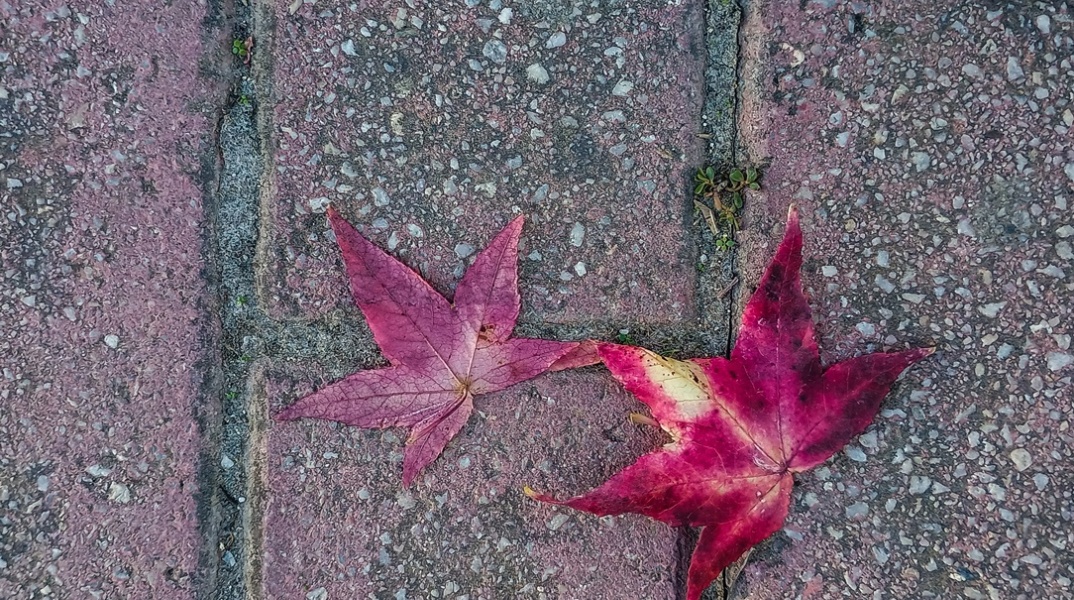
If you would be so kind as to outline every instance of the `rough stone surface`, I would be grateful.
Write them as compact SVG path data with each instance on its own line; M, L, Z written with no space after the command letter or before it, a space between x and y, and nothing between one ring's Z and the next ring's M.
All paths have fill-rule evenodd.
M1023 598L1068 597L1074 593L1069 549L1074 542L1071 365L1056 356L1069 352L1073 263L1056 244L1071 221L1072 182L1063 172L1074 159L1071 147L1074 29L1069 7L1062 3L1033 3L840 2L756 2L747 23L747 99L741 128L753 159L767 162L765 199L754 206L747 221L746 271L755 274L770 253L769 232L791 201L800 204L807 241L805 275L826 356L833 360L878 349L934 344L940 352L912 370L890 396L878 418L854 448L799 480L786 529L754 556L740 583L740 596L760 599L805 597Z
M267 446L267 501L265 511L264 595L271 598L300 597L324 588L329 597L557 598L578 597L613 600L621 598L674 599L675 530L637 516L603 519L534 502L521 492L524 484L563 495L596 485L659 442L654 431L631 424L626 417L638 404L605 373L594 371L549 374L502 392L479 397L470 422L408 490L400 486L403 436L399 430L369 431L322 422L281 423L270 427ZM269 373L260 388L274 410L313 390L308 373Z
M330 203L447 294L479 248L515 214L526 213L521 280L523 333L577 332L699 355L723 348L724 289L732 277L693 221L687 196L693 167L707 161L764 164L764 194L750 197L741 233L741 301L771 255L788 203L799 203L807 239L805 273L825 357L833 361L869 351L933 344L940 352L907 374L872 427L827 464L799 479L786 528L754 551L736 593L749 598L1061 598L1074 596L1071 424L1074 158L1074 19L1069 2L749 1L736 82L727 77L736 60L732 36L710 37L739 23L735 3L651 0L575 4L537 0L346 2L282 0L241 3L0 1L0 597L142 598L245 597L288 598L676 598L687 537L641 517L599 519L534 503L521 494L523 484L562 495L587 490L662 440L624 419L638 405L598 369L548 375L479 401L471 423L408 491L399 488L402 435L312 422L273 424L269 412L356 368L376 367L379 355L350 300L323 212ZM236 286L220 285L220 345L209 317L214 271ZM723 137L719 121L738 108L740 138ZM228 146L230 119L241 117L245 146ZM217 152L234 166L214 191ZM223 111L225 78L234 82L231 111ZM205 264L204 251L237 255Z
M277 0L274 11L272 148L275 197L265 254L271 264L263 276L260 291L271 315L309 318L349 302L322 211L330 201L377 243L386 246L448 292L468 260L456 246L477 247L519 211L530 219L523 239L523 305L545 321L566 322L605 319L625 323L665 323L695 316L695 250L684 230L692 216L684 200L692 168L703 160L704 141L698 137L704 61L700 3L637 2L574 8L565 4L523 2L507 10L484 3L470 7L433 2L347 7ZM577 222L585 227L585 237L577 245L571 231Z
M199 69L211 18L202 4L179 2L165 6L87 1L0 3L0 182L0 367L0 598L193 598L203 540L196 515L201 424L211 419L211 411L199 394L206 366L203 264L201 254L203 215L199 160L211 146L211 103L222 98L214 77Z

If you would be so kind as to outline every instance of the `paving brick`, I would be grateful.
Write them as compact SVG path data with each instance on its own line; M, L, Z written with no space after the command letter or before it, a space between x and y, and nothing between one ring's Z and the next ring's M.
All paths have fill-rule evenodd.
M365 233L426 275L439 288L448 292L473 252L518 212L528 215L523 265L523 305L541 320L574 323L590 319L659 324L694 317L695 251L686 230L693 213L684 201L692 168L702 162L703 140L698 137L704 62L701 3L635 2L582 10L564 5L523 2L500 8L424 2L330 6L278 0L272 45L274 198L260 291L272 315L310 317L349 302L322 210L331 201Z
M994 9L980 3L886 2L760 3L754 6L745 33L748 83L742 129L755 160L767 161L764 196L747 217L744 252L750 265L761 265L770 254L769 225L780 222L790 201L800 204L807 243L804 274L827 359L838 359L874 350L936 344L939 353L911 370L864 435L821 468L800 477L787 526L756 553L743 578L743 594L756 599L809 597L1020 598L1066 597L1072 594L1070 563L1063 557L1070 540L1072 472L1069 468L1071 406L1070 311L1072 255L1062 243L1074 194L1074 155L1071 150L1072 24L1067 7L1045 3Z
M401 488L401 464L404 433L400 430L371 431L314 421L275 423L268 427L266 459L267 495L264 524L264 594L269 598L316 596L322 588L329 598L516 598L674 599L675 529L635 515L605 519L537 503L522 494L523 485L562 494L579 493L598 484L658 442L653 431L641 430L626 418L639 405L603 372L552 373L499 393L478 397L472 420L409 490ZM276 370L256 385L274 411L310 391L321 379L306 372Z
M47 3L35 1L0 2L0 260L3 272L0 313L0 598L193 598L202 539L196 515L199 455L203 448L199 423L208 410L199 394L205 360L201 239L203 216L198 178L200 152L210 141L213 121L195 107L212 102L213 81L199 72L206 8L199 4L139 5L76 1Z

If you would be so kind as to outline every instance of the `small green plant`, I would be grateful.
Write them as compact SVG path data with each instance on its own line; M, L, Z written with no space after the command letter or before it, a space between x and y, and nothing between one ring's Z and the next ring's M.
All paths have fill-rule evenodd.
M729 234L724 234L715 239L715 244L718 249L725 252L734 249L735 245L734 238Z
M233 54L243 59L243 64L249 64L253 46L253 37L248 37L244 39L233 39L231 49Z
M761 173L757 168L734 168L725 176L719 175L712 166L699 169L695 176L694 199L695 208L708 225L714 237L717 248L724 251L732 250L735 246L734 237L740 226L739 215L743 205L745 190L759 190Z

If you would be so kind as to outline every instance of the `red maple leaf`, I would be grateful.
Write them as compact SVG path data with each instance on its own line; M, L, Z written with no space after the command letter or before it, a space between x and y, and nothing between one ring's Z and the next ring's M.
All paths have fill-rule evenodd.
M362 237L334 208L328 208L328 216L342 253L353 295L390 367L359 371L308 396L277 413L276 420L312 418L336 421L363 428L409 427L411 431L404 450L403 481L407 486L422 468L434 460L469 419L475 396L500 390L548 371L575 367L598 362L593 344L510 338L521 307L517 284L517 246L524 218L515 218L477 257L456 288L453 305L413 271Z
M643 348L603 343L598 350L609 371L650 409L653 417L672 438L670 443L646 455L587 494L562 501L526 489L531 497L601 515L639 513L676 526L703 526L688 572L687 600L696 600L727 565L780 528L788 512L794 473L804 472L824 462L870 423L895 379L910 365L932 353L932 348L867 355L822 368L808 305L800 283L802 237L795 208L791 209L783 241L744 311L740 332L730 360L719 357L681 361L663 357Z

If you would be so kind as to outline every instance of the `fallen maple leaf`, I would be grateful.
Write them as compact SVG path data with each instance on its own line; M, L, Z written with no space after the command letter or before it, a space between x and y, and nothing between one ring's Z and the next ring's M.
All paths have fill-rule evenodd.
M525 489L530 497L601 515L636 512L675 526L703 526L688 572L687 600L696 600L721 571L744 552L779 529L787 516L794 473L806 471L825 461L870 423L898 374L912 364L932 353L932 349L870 354L823 369L814 337L811 312L800 283L802 237L796 209L791 208L783 241L745 309L741 329L729 361L721 357L678 361L638 347L604 344L598 349L605 364L617 379L651 409L652 415L673 441L638 460L589 493L563 501Z
M420 470L436 458L467 421L473 409L473 396L501 390L545 372L598 362L594 344L510 338L521 306L517 285L517 246L524 218L515 218L477 257L456 288L453 305L426 282L419 275L362 237L332 206L327 214L343 256L354 299L364 314L375 339L392 366L380 369L359 371L308 396L276 414L277 420L291 420L304 417L331 420L362 428L411 427L404 452L403 483L408 486Z

